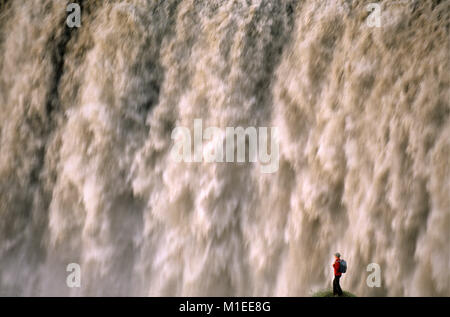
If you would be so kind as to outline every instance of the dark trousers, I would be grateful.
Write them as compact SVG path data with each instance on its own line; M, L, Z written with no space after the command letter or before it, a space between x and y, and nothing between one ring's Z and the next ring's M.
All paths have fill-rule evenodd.
M336 295L336 294L340 296L343 294L342 290L339 283L341 276L335 276L334 280L333 281L333 294Z

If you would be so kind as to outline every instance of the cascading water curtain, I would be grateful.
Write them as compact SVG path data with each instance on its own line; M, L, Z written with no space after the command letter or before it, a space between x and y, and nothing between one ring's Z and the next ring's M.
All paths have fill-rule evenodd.
M450 1L252 0L79 0L80 25L68 25L70 0L0 0L0 295L110 296L308 296L331 285L333 254L338 250L349 264L340 285L359 296L450 296L450 100L449 51ZM184 126L192 145L183 149L201 160L174 160L171 155L175 141L173 130ZM246 135L230 146L232 156L244 144L244 161L226 159L225 136L228 128L242 127ZM259 152L264 141L277 152L276 169L268 173L262 171L264 155ZM369 267L380 268L381 285L368 287ZM223 145L223 161L206 161L202 155ZM81 274L80 287L68 286L69 264ZM261 127L268 127L268 137L261 139ZM194 133L194 122L201 122L200 134ZM250 161L252 146L256 144L254 160ZM200 150L194 150L194 142L201 142Z

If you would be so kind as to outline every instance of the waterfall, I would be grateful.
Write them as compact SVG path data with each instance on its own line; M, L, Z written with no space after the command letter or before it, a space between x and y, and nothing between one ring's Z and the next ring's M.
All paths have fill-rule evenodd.
M370 26L369 0L111 0L107 1L11 0L0 3L0 296L310 296L313 292L331 286L333 254L338 250L349 266L341 281L342 288L361 296L450 296L450 43L450 0L373 1L380 5L380 26ZM194 128L194 120L201 119L204 127L276 127L278 131L279 159L277 172L261 174L259 162L177 162L171 159L172 131L177 127ZM70 287L66 284L68 263L80 264L81 287ZM68 27L68 3L79 2L81 10L81 27ZM372 263L380 265L381 287L369 287L367 266ZM219 141L203 140L203 149Z

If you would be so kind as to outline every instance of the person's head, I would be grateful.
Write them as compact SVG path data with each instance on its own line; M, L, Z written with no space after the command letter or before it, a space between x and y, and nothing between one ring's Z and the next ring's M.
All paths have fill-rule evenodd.
M340 259L340 253L338 252L336 252L335 255L334 255L336 259Z

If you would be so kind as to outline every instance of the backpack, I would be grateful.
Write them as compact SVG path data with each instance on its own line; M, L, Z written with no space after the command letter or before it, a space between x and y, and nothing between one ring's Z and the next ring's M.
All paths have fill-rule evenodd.
M347 264L345 260L339 260L340 265L339 266L339 272L342 273L346 273L347 268Z

